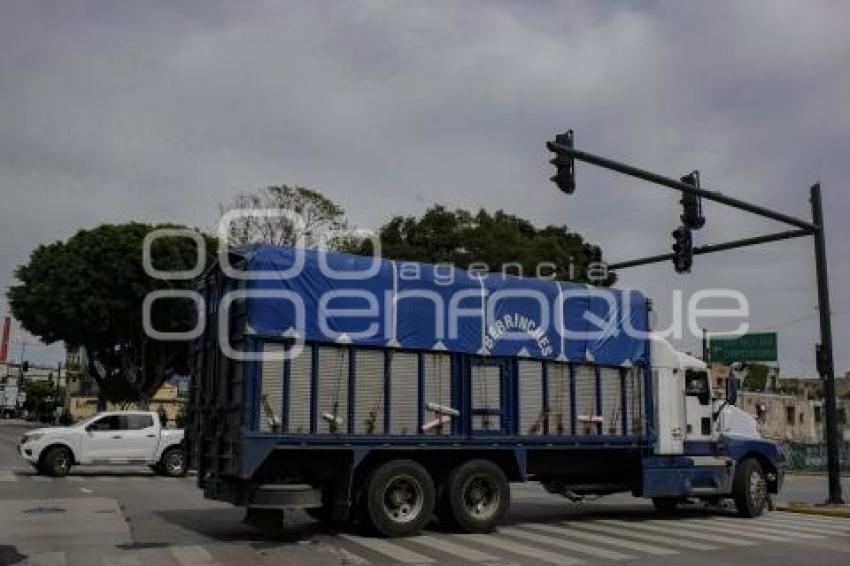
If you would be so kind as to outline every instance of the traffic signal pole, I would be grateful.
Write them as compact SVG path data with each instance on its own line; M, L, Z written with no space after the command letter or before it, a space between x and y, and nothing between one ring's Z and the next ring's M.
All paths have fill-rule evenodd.
M818 371L823 382L826 411L826 428L827 460L829 483L829 496L828 503L837 504L843 503L841 494L839 449L833 351L832 344L831 316L823 215L820 184L814 184L810 190L813 223L817 226L814 236L818 301L821 341L818 358Z
M567 144L558 143L565 139L559 135L554 142L547 142L547 146L557 157L551 162L571 176L574 170L572 164L564 164L564 160L571 158L688 194L695 195L734 208L790 225L797 229L722 243L706 245L693 248L693 256L813 235L815 243L816 272L821 341L817 351L818 372L824 383L826 414L826 430L827 466L829 478L828 504L843 504L840 480L840 467L831 323L826 254L820 184L811 187L810 196L812 211L812 221L810 222L728 196L716 191L706 190L684 182L574 148L572 130ZM671 260L675 255L670 253L608 264L609 269L620 269ZM575 187L574 179L559 180L559 187L564 183L573 190L563 192L572 193Z

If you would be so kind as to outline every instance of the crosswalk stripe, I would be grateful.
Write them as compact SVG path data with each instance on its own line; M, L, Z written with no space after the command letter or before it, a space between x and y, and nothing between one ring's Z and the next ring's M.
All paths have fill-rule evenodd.
M786 542L787 538L776 534L770 534L762 531L756 532L750 530L734 528L734 532L728 527L724 527L712 522L702 519L695 520L677 520L676 524L686 525L697 530L706 530L710 532L714 532L724 534L729 534L732 532L737 536L775 542Z
M633 556L610 550L553 537L530 532L516 528L500 528L499 533L523 539L545 545L552 546L610 560L624 560L634 558ZM555 526L552 530L559 531ZM529 525L520 525L520 527L526 527ZM562 535L562 531L556 533ZM544 527L548 525L540 525Z
M65 566L67 563L67 556L65 552L59 551L48 552L30 555L28 559L27 564L35 566Z
M169 547L169 551L176 561L182 566L210 566L218 564L207 550L200 546L196 545L189 545L187 546L179 546Z
M781 521L777 521L766 519L760 519L756 522L761 526L772 528L785 530L800 531L808 533L827 535L833 535L848 534L850 527L844 529L806 523L793 523Z
M66 476L66 480L70 482L81 482L85 481L85 477L81 476Z
M667 555L678 554L677 550L634 541L630 541L599 534L595 534L578 530L573 528L574 524L565 522L558 525L559 528L572 537L624 548L654 555Z
M767 516L797 521L803 521L829 525L844 526L850 525L850 519L839 517L830 517L819 515L815 515L799 513L785 512L772 512Z
M676 536L680 537L693 538L708 542L712 542L734 546L751 546L755 544L754 542L740 540L735 538L705 533L688 532L687 530L676 527ZM621 526L633 529L645 530L665 534L671 533L671 526L669 522L662 524L651 524L647 521L600 520L599 522L616 526Z
M339 547L334 548L338 553L340 557L340 563L348 565L348 564L352 564L360 566L365 565L369 563L369 561L361 557L346 549Z
M470 547L457 544L443 538L438 538L428 535L422 535L405 539L406 542L411 542L425 546L431 549L447 553L455 556L461 559L472 562L495 562L500 559L495 556Z
M361 546L378 553L389 557L398 562L410 564L425 564L434 563L435 560L427 556L417 553L398 544L381 539L373 538L369 538L345 534L338 535L345 540Z
M45 476L36 475L32 475L33 476L30 476L31 480L37 482L48 482L53 481L54 478Z
M712 550L718 548L714 546L697 542L683 540L661 535L638 532L627 529L602 525L595 522L586 523L582 522L574 525L577 528L618 536L633 538L659 544L685 548L692 550Z
M769 534L776 534L788 537L793 537L809 539L817 539L824 538L824 535L817 535L798 531L792 528L778 527L767 525L759 525L758 520L721 517L712 517L707 520L715 524L727 524L737 532L741 530L747 530Z
M760 519L760 522L781 526L787 525L798 526L804 526L807 528L822 530L828 532L838 534L847 534L850 530L850 521L848 521L846 525L835 525L814 523L806 521L805 522L795 521L783 518L775 518L771 516Z
M13 471L7 470L0 470L0 482L6 482L17 481L18 479L17 475Z
M454 535L460 539L491 547L538 561L565 566L575 565L584 563L583 561L551 552L525 545L519 544L513 541L501 539L497 536L482 534L470 534L466 535Z
M142 562L138 555L125 553L125 554L114 556L102 556L102 562L104 566L142 566Z
M97 476L93 478L99 481L113 482L118 480L118 478L113 476Z

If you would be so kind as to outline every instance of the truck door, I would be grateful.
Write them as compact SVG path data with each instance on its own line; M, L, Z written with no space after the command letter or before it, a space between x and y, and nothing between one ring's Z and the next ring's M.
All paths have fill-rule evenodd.
M151 461L154 457L160 436L160 428L151 414L139 413L131 413L123 416L125 422L123 454L115 456L121 459L143 461Z
M470 386L471 416L470 431L472 435L493 434L504 434L507 430L507 385L508 365L505 360L496 360L484 358L475 358L471 364L469 380Z
M684 377L682 369L659 367L652 370L657 437L655 449L656 454L670 455L683 453L686 430L686 418Z
M93 463L103 462L107 463L112 462L116 455L122 451L124 445L122 416L113 414L102 417L90 423L86 428L86 433L83 439L81 461Z
M685 374L685 394L687 418L687 439L692 440L711 440L714 432L712 413L711 389L707 372L702 369L686 369Z

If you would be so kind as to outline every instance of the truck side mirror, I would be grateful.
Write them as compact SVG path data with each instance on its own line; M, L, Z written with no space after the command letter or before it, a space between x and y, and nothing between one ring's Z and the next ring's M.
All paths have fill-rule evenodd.
M737 399L737 387L738 389L737 379L731 376L726 382L726 403L729 405L736 405Z

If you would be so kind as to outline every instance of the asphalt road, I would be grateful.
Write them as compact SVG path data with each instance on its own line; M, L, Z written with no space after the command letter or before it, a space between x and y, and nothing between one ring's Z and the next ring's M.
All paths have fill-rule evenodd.
M0 423L0 564L100 564L153 565L340 564L606 564L610 563L672 565L687 560L690 566L724 563L777 565L786 564L847 564L850 559L850 520L804 516L775 512L754 520L743 520L722 509L690 508L674 517L660 518L646 501L622 496L608 497L592 503L574 504L546 493L534 484L512 486L513 506L498 532L486 535L456 535L433 528L420 537L390 540L365 537L355 532L333 532L299 512L289 513L283 531L271 535L241 524L242 510L204 500L191 477L176 480L155 476L146 468L76 468L68 478L57 479L40 476L19 458L14 448L24 428ZM819 500L825 492L825 478L818 476L791 476L781 500Z

